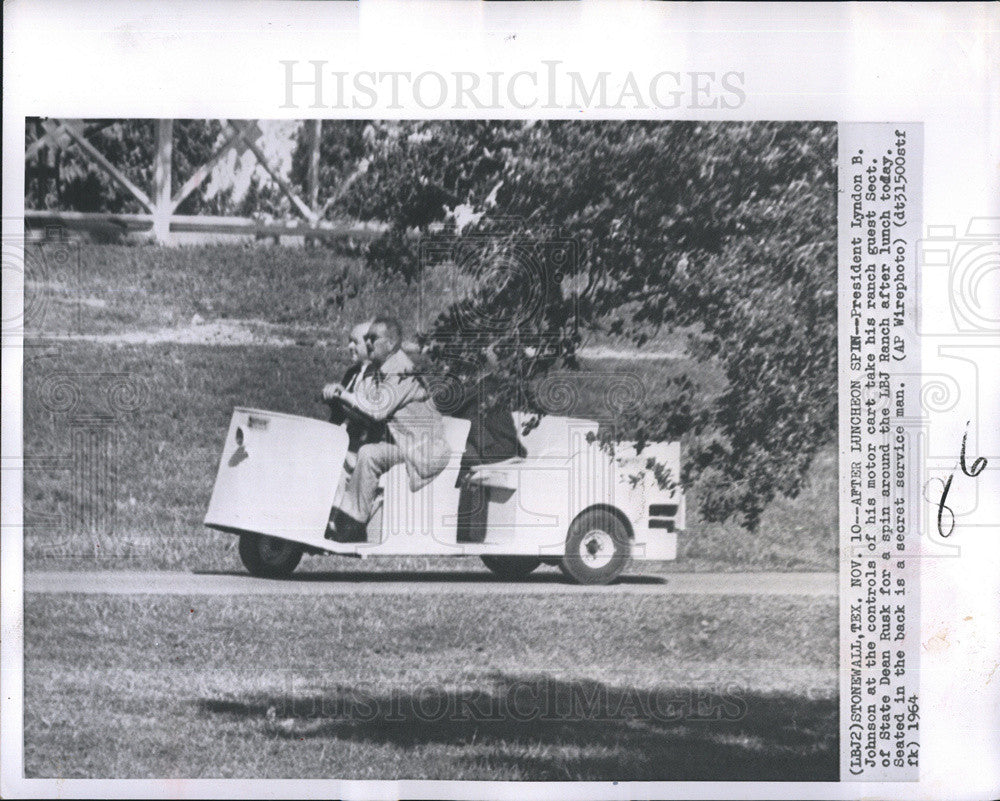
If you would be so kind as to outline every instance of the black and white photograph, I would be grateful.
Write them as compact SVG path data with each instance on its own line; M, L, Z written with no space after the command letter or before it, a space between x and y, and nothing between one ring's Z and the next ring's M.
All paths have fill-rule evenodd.
M650 0L267 0L9 1L4 6L2 452L0 498L0 797L468 799L803 798L977 801L1000 793L1000 578L1000 359L1000 18L995 4L673 3Z
M836 205L837 126L832 123L98 119L31 118L25 128L25 766L26 776L108 778L219 777L521 780L834 780L838 777Z

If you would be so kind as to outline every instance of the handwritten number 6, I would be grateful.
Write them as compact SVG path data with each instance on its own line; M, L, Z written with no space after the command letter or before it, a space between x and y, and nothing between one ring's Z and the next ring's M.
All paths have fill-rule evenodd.
M955 516L953 511L946 503L955 474L951 473L944 485L943 491L938 505L937 526L940 537L947 538L953 533L955 525ZM977 457L969 467L966 461L966 451L968 432L968 427L971 421L967 421L967 428L962 440L959 463L960 469L965 476L975 478L986 468L988 462L985 457ZM949 517L950 524L946 532L944 529L943 521L946 510Z
M987 459L983 457L979 457L974 460L970 468L966 466L966 445L968 434L967 430L963 437L960 455L960 466L963 473L969 477L976 477L984 470L987 465Z

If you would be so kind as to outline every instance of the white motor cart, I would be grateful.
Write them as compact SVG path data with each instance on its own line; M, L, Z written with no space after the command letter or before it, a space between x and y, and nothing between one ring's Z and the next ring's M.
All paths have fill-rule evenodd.
M447 468L419 492L410 492L404 465L396 465L381 478L381 502L369 523L367 541L346 543L327 539L328 523L341 495L347 476L348 434L345 427L310 418L239 407L233 413L204 525L238 535L241 560L253 576L284 577L294 570L304 553L325 553L366 557L387 555L478 556L496 574L511 579L525 576L543 563L559 565L568 577L582 584L603 584L615 580L632 560L671 560L676 558L677 532L684 528L684 499L678 483L680 451L678 442L647 445L638 456L633 443L618 443L612 456L595 441L597 421L546 415L524 436L525 414L515 414L515 423L527 456L476 468L467 480L486 507L477 542L464 542L459 535L459 471L470 422L444 417L451 458ZM650 458L663 466L664 489L648 467Z

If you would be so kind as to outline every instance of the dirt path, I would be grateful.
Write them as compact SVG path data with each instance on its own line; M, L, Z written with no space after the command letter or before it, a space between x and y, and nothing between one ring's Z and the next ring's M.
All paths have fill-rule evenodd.
M25 573L24 592L143 595L335 595L365 593L380 594L520 594L537 595L593 593L687 595L770 595L836 596L838 576L834 573L682 573L666 575L627 575L616 586L590 587L567 584L559 573L542 573L523 581L503 582L484 572L329 572L296 574L288 580L257 579L241 573L127 572L123 571L90 572L45 571Z

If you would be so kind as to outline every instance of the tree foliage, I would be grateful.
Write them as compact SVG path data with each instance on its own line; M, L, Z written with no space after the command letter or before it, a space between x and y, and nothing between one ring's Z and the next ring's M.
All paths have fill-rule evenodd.
M530 407L540 407L528 379L556 363L573 363L582 327L602 326L641 345L662 328L686 331L694 359L713 362L726 379L725 389L708 395L693 376L673 380L670 393L621 420L642 441L681 438L685 444L685 481L697 484L701 513L709 520L737 516L754 528L766 503L778 493L796 495L816 449L832 439L836 430L836 127L826 123L570 122L399 122L372 129L371 166L343 197L342 210L358 217L391 221L393 230L369 254L374 267L417 276L420 266L444 259L477 276L475 292L443 315L426 335L433 355L444 362L475 363L485 342L493 343L506 391ZM465 210L468 222L459 236L453 229L457 210ZM426 233L417 247L402 235L413 227ZM432 223L444 223L444 232L428 233Z

